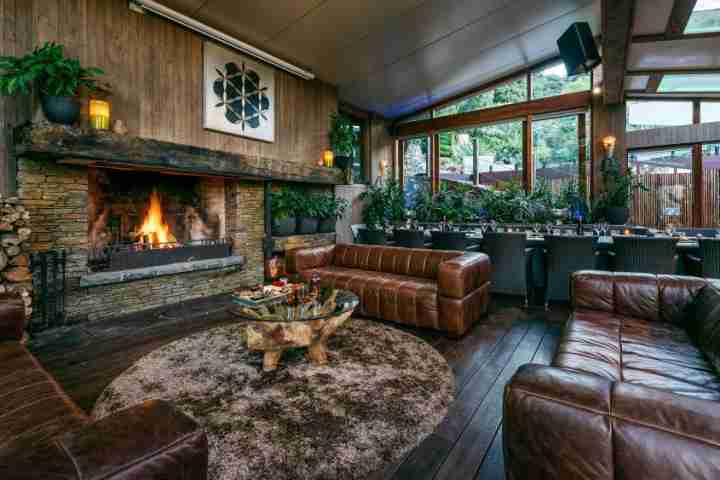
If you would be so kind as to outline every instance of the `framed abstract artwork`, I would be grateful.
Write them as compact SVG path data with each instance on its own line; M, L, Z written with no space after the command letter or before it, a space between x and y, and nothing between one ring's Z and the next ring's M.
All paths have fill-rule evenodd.
M204 128L216 131L268 142L274 142L275 136L275 72L273 68L242 54L221 47L211 42L204 42Z

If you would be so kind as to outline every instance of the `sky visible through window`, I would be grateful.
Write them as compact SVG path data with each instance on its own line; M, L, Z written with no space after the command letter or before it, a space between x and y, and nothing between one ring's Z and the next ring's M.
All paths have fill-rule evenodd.
M720 0L698 0L694 8L687 26L684 33L688 34L720 31Z

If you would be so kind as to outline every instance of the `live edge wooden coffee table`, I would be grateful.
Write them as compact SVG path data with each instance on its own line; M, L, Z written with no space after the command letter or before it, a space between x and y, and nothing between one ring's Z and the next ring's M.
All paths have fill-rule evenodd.
M289 306L286 299L272 304L255 307L245 306L235 306L232 310L246 325L245 333L247 346L250 350L264 352L263 365L264 371L272 371L276 369L285 350L300 347L308 347L308 356L314 364L323 364L327 362L326 342L335 331L348 320L359 303L359 299L354 293L344 290L335 290L325 293L323 301L319 300L311 303Z

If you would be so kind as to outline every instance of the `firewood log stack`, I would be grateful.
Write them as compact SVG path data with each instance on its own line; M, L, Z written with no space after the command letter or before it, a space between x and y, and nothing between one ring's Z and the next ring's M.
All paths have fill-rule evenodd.
M30 214L21 203L17 197L4 197L0 194L0 293L11 292L18 292L24 300L28 319L32 313L32 275L30 267L30 255L31 247L30 238L32 231L30 227Z

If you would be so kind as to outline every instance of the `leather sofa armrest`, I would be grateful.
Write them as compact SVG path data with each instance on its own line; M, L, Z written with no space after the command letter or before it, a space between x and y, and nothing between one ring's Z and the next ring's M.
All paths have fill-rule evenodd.
M7 340L21 340L23 336L26 325L26 321L25 306L22 297L16 294L5 293L0 295L0 341Z
M507 480L527 480L547 478L589 478L610 480L614 478L612 442L612 431L608 417L611 407L612 382L598 376L576 373L559 368L530 364L520 367L505 389L504 402L503 438Z
M321 247L298 249L288 251L286 257L286 271L291 274L295 273L299 273L305 270L331 265L335 249L335 245Z
M505 388L503 438L507 479L576 478L614 479L616 471L628 478L699 478L708 479L720 477L720 418L717 401L694 398L666 391L607 380L601 377L549 366L525 365L519 369Z
M20 449L0 457L0 478L9 480L32 479L99 479L116 480L134 478L161 479L207 479L208 444L205 432L190 418L163 401L147 401L139 405L117 412L77 430L55 438L45 446L28 449Z
M490 272L491 264L488 256L480 253L466 253L458 257L440 263L438 270L438 291L439 295L451 298L462 299L481 286L490 281Z

